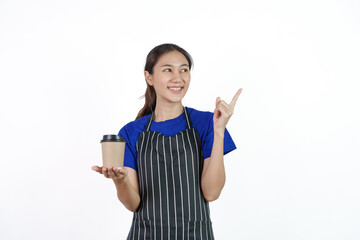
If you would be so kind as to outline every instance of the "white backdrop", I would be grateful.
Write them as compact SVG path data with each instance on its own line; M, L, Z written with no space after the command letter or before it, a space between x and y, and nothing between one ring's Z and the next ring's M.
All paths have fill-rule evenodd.
M0 184L0 239L125 239L133 216L117 199L114 183L89 169L92 165L101 164L100 138L103 134L117 133L123 125L134 119L143 102L139 97L144 94L145 86L143 67L147 53L156 45L168 42L178 44L190 52L195 62L190 89L184 101L184 105L212 112L217 95L229 101L240 86L244 88L228 128L239 149L226 156L227 182L220 199L210 204L216 239L276 240L301 239L360 239L360 177L359 128L360 2L347 0L259 1L124 1L107 0L19 1L1 0L0 5L0 115L1 119Z

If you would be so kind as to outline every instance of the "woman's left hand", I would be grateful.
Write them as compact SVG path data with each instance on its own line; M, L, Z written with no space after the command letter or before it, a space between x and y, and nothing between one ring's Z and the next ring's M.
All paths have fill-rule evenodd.
M220 97L217 97L216 102L216 107L214 111L214 115L213 119L214 125L214 130L215 132L223 134L225 130L225 128L229 120L233 113L235 105L239 96L242 91L242 88L240 88L235 95L230 103L228 105L223 99L222 101Z

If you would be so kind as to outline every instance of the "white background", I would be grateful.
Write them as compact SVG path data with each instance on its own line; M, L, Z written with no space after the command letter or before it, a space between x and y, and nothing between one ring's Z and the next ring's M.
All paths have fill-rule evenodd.
M90 170L92 165L101 164L101 151L99 141L103 134L117 133L122 126L134 119L144 100L138 98L146 91L143 70L146 55L156 45L168 42L177 44L189 51L195 62L190 89L184 101L184 105L212 112L217 95L229 101L240 86L243 90L228 128L239 149L226 156L227 182L220 199L210 204L216 239L276 240L301 239L360 239L360 161L359 90L360 70L360 2L355 0L251 1L121 1L109 0L19 1L1 0L0 5L0 115L1 119L0 184L0 239L125 239L133 216L117 199L113 182Z

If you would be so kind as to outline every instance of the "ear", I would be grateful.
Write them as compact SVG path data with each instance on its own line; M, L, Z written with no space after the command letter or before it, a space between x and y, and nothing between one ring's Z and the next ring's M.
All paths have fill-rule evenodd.
M153 83L151 74L147 71L145 71L144 74L145 78L147 82L150 86L153 86Z

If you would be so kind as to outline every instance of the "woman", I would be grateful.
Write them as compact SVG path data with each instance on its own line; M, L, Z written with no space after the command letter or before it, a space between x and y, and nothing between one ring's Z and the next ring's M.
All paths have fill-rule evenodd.
M190 82L190 72L192 65L192 58L185 50L174 44L162 44L151 50L147 57L145 68L145 77L147 85L145 96L145 105L140 111L135 121L129 123L122 128L119 133L126 141L124 164L124 168L110 168L94 166L94 170L113 180L117 189L118 198L129 210L134 212L134 219L127 239L214 239L210 217L208 202L217 200L225 183L225 172L223 155L235 149L235 145L225 127L233 112L235 104L242 90L238 90L230 104L217 97L214 113L200 111L182 106L182 100L188 89Z

